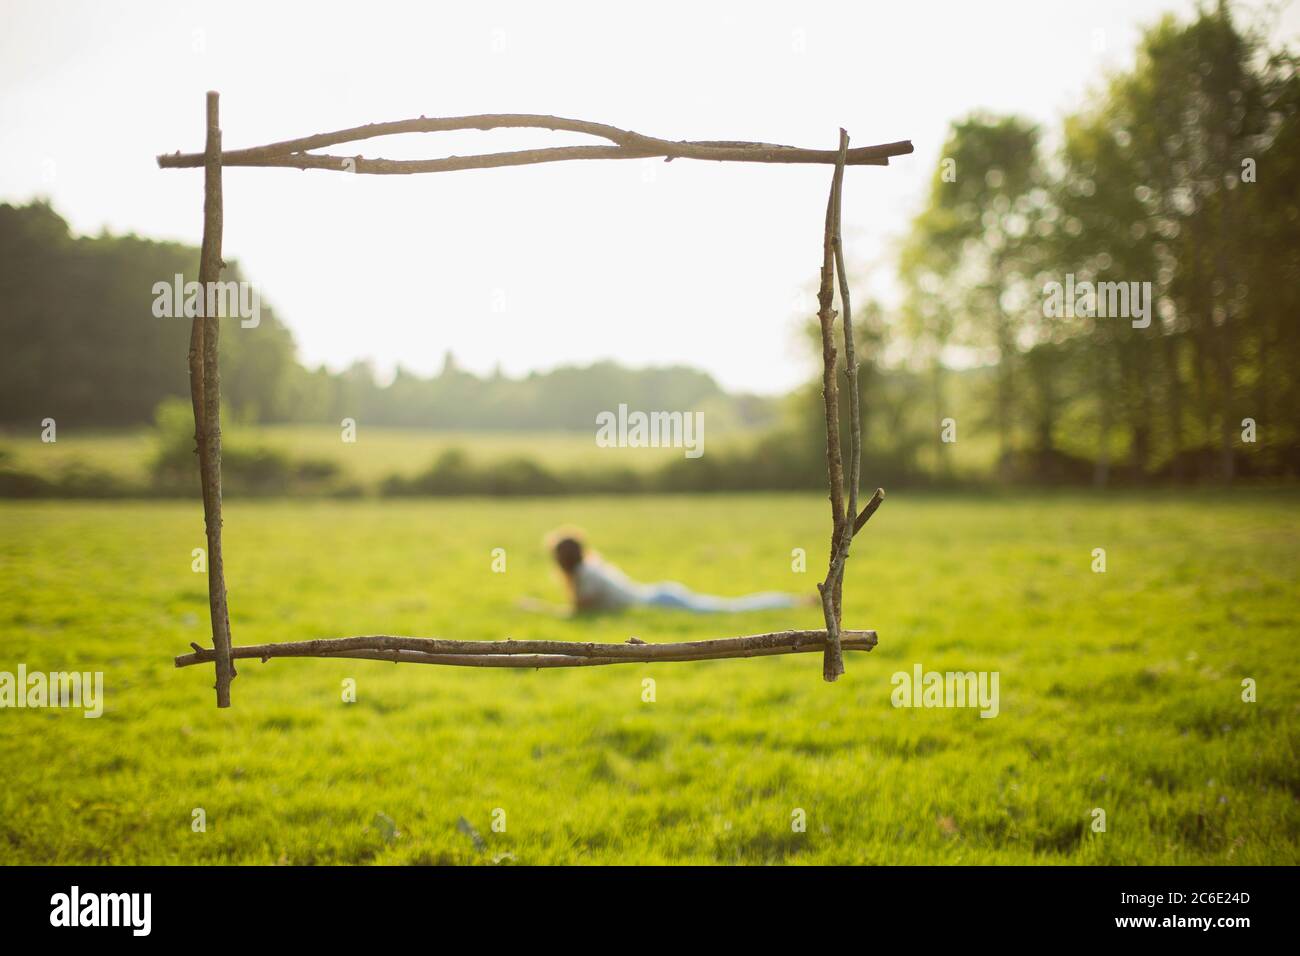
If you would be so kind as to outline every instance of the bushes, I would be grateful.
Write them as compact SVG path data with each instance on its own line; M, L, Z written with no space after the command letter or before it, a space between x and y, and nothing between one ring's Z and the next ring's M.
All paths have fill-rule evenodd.
M291 494L328 494L348 491L338 485L342 470L335 462L323 459L295 459L286 452L266 446L229 443L222 448L222 491L253 496L279 496ZM158 445L151 469L154 495L198 496L200 490L192 411L189 403L179 399L167 399L159 405L155 415L155 428Z
M393 475L383 482L379 492L386 496L436 496L479 495L508 497L577 494L613 494L789 490L816 488L825 481L822 463L814 459L811 465L789 451L789 443L777 435L760 441L752 450L710 454L696 459L674 459L652 470L640 471L625 467L555 470L531 458L519 456L488 463L474 462L464 450L454 447L442 452L426 470L411 478Z
M575 487L573 482L565 480L532 459L518 456L487 466L474 464L462 449L450 448L440 454L430 467L411 479L393 476L384 481L381 487L383 494L397 496L443 496L466 495L514 496L563 494L575 490L588 490Z
M115 474L75 462L62 467L52 478L0 463L0 498L114 498L129 497L138 494L139 490Z

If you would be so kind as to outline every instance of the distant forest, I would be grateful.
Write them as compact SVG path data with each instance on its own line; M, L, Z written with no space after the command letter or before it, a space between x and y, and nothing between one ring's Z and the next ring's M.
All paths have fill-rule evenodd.
M37 201L25 206L0 206L0 423L31 425L47 416L88 426L111 427L150 424L164 398L189 396L187 357L190 320L153 316L154 284L179 274L197 280L198 249L184 244L110 234L78 238L48 202ZM221 337L223 398L240 422L334 423L347 416L370 424L470 430L593 430L597 413L624 403L638 409L705 410L718 425L756 427L772 422L775 402L764 397L727 394L706 372L686 367L631 369L609 361L513 378L499 374L479 376L459 368L448 352L439 375L424 378L400 369L391 383L378 385L373 367L361 361L341 372L305 368L298 360L292 334L264 303L258 327L229 331ZM222 280L243 281L238 262L229 262Z

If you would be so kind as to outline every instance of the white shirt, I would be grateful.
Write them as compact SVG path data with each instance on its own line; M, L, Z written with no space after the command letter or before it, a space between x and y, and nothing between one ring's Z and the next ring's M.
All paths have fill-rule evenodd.
M643 587L630 579L616 567L589 557L581 561L574 571L574 584L579 606L584 609L612 610L625 608L638 603L642 600Z

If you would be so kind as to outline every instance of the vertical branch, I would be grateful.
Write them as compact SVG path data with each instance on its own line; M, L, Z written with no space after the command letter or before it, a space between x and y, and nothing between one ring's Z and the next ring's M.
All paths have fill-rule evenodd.
M218 361L219 327L215 308L216 297L207 293L220 278L223 219L222 199L221 136L219 121L219 94L214 91L207 93L206 117L204 225L199 274L202 301L201 318L196 318L192 331L189 357L192 398L195 414L208 553L208 575L210 614L215 658L217 705L221 707L230 707L230 684L234 674L231 658L231 643L222 554L220 392L220 379Z
M841 159L840 172L841 178L836 188L835 215L832 236L832 242L838 279L842 314L842 326L850 415L850 442L848 506L845 522L854 521L858 513L858 499L861 464L861 415L857 366L849 287L841 234L842 163L847 154L849 138L847 132L841 128L839 150ZM842 585L851 543L855 532L850 531L840 535L840 560L835 588L834 600L837 617L841 615Z
M840 638L841 607L839 599L840 579L836 569L842 567L842 539L851 536L845 510L842 454L840 445L837 370L837 355L833 337L835 313L833 306L835 275L835 234L838 227L840 195L845 155L844 149L845 135L841 131L841 147L832 181L825 222L822 265L818 295L819 309L818 313L823 349L823 394L827 432L827 451L829 494L833 521L828 575L819 586L827 632L823 661L823 679L831 683L844 673Z

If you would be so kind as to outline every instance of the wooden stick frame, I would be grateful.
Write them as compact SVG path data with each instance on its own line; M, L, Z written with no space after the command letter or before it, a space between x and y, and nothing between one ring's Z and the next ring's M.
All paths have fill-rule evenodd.
M648 644L634 638L623 644L540 641L462 641L382 635L241 646L232 645L223 557L219 345L218 316L201 315L193 320L189 350L189 372L208 549L208 593L213 646L175 657L177 668L211 662L215 665L217 707L229 707L235 659L286 657L346 658L461 666L539 668L724 659L822 651L824 680L832 682L844 673L844 650L870 651L878 643L875 631L842 629L843 580L852 540L884 500L880 488L858 512L862 444L859 389L847 274L841 238L841 211L844 168L853 165L888 165L890 157L912 153L912 144L906 141L850 149L848 133L841 128L837 150L812 150L759 142L663 140L605 124L545 115L495 114L378 123L246 149L223 151L217 91L206 94L206 139L203 153L159 155L159 168L204 168L204 221L199 280L204 291L221 278L223 220L222 169L226 166L286 167L384 175L450 171L590 159L655 158L834 166L825 222L817 315L821 331L829 493L832 528L827 576L818 585L826 627L693 642ZM312 150L398 133L499 128L538 128L594 135L611 145L568 146L426 160L393 160L317 153ZM839 410L838 353L834 339L836 284L841 304L844 357L850 416L847 502Z

